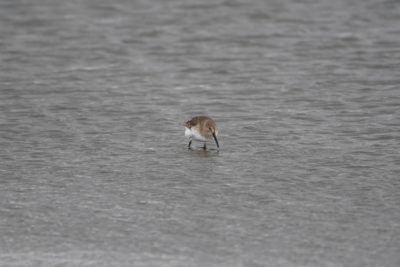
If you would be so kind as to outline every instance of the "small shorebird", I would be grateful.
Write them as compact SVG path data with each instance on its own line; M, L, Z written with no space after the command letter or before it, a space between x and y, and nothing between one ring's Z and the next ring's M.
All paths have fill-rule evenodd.
M209 117L205 116L196 116L190 120L185 123L185 136L189 138L188 149L191 149L191 145L193 140L205 143L204 144L203 149L206 150L206 142L212 139L214 139L218 149L219 145L217 138L218 133L218 129L214 120Z

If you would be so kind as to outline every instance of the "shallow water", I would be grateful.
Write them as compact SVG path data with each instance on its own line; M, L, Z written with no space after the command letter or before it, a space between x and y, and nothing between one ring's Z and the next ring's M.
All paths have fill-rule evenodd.
M78 1L33 0L29 1L1 1L0 9L0 266L400 266L400 155L400 65L400 4L396 1L263 1ZM197 114L211 115L219 125L220 152L210 143L211 151L187 150L183 123Z

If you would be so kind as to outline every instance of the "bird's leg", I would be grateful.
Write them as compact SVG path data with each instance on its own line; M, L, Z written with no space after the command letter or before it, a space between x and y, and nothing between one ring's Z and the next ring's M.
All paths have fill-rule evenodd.
M207 149L206 144L207 143L204 143L203 150L206 150Z
M192 141L191 139L188 144L188 149L191 149L191 145Z

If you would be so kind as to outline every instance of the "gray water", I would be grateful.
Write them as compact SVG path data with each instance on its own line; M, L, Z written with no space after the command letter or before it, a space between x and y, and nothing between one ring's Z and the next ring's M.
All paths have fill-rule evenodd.
M279 0L162 1L36 0L1 0L0 8L0 266L400 266L400 1L381 1ZM214 117L220 129L220 151L211 143L209 151L203 151L200 144L192 151L187 149L183 123L193 116L202 114Z

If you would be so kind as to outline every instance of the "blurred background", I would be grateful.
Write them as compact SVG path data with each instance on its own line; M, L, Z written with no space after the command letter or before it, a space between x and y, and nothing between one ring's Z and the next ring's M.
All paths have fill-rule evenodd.
M338 1L318 0L232 0L111 1L95 0L1 0L0 9L0 266L400 266L400 260L400 108L400 3L394 0ZM210 115L220 127L220 152L211 143L209 151L187 149L183 123L195 115Z

